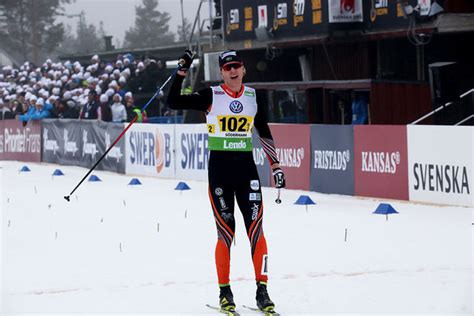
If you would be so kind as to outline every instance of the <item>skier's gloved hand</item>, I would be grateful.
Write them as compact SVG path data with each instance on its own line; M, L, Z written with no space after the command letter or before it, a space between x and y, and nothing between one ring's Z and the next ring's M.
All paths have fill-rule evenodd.
M178 69L181 71L187 71L191 67L194 56L192 52L191 51L187 49L181 57L179 58L178 63Z
M281 168L277 167L273 169L273 175L276 189L277 188L283 188L286 186L285 177L283 172Z

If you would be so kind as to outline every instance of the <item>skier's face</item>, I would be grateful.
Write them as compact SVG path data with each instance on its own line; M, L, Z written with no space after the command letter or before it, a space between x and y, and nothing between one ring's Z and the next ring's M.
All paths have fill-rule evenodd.
M231 86L240 86L242 83L243 77L245 72L245 68L242 63L234 62L236 63L229 63L225 65L221 68L221 75L226 85Z

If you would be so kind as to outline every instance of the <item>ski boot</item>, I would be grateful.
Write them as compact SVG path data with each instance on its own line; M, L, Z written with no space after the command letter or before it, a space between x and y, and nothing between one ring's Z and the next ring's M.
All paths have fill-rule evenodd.
M256 301L258 309L260 310L267 315L275 314L275 305L271 300L269 297L267 290L267 284L264 282L257 282Z
M236 305L235 304L233 299L233 295L229 284L225 286L220 286L219 304L222 311L235 312Z

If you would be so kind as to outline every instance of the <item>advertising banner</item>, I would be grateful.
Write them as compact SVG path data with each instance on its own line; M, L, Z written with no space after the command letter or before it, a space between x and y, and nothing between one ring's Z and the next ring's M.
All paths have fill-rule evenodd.
M209 154L208 147L208 136L206 124L183 124L176 127L175 133L176 163L176 178L181 179L185 179L207 181L207 175Z
M175 141L174 137L175 125L167 124L135 124L126 132L126 173L130 174L145 175L163 178L175 178Z
M92 167L106 150L120 134L123 130L124 124L109 123L94 121L61 119L59 120L44 120L43 125L43 161L53 163L58 163L64 165L74 165L88 168ZM95 168L98 170L105 170L125 173L125 142L123 137L109 152L99 165Z
M36 162L41 162L41 122L30 122L24 127L21 122L16 120L3 120L0 124L1 129L0 136L0 159L7 160L12 160Z
M320 34L327 32L327 0L279 0L275 1L263 0L225 0L223 4L222 14L223 18L225 37L227 41L246 40L253 40L258 39L256 34L259 33L269 37L278 38Z
M329 4L329 23L361 22L363 21L363 11L362 0L328 0Z
M356 125L354 128L354 152L355 174L355 195L395 199L408 200L408 169L407 138L406 126L388 126L366 125Z
M311 190L324 193L335 193L349 195L354 195L354 143L353 130L352 126L324 125L311 125Z
M473 148L474 144L473 133L473 127L449 126L417 126L409 125L407 133L408 141L409 200L445 204L467 206L473 206L473 175L474 169L473 158Z
M254 133L252 141L253 147L253 156L255 164L256 164L261 186L266 187L271 186L270 180L271 176L270 165L265 152L264 151L260 141L257 133Z
M308 171L310 167L310 125L302 124L270 124L270 129L273 136L280 165L285 174L286 180L286 185L288 189L294 189L309 190L310 184L309 174ZM274 186L272 177L271 182L271 186Z

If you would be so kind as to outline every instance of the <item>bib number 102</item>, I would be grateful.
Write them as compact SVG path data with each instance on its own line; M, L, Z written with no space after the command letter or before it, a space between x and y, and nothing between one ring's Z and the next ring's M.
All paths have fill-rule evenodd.
M221 132L247 132L249 129L250 124L248 118L243 116L239 117L230 116L223 116L218 119L220 127Z

